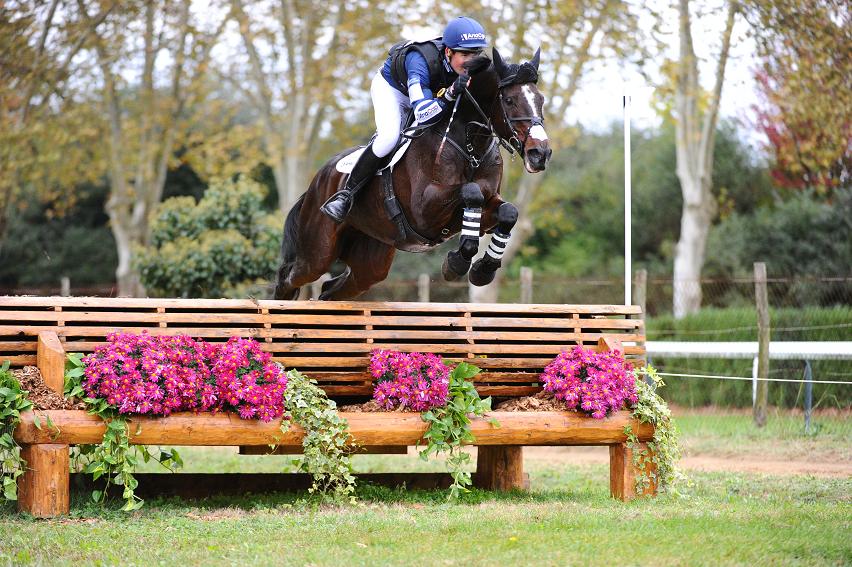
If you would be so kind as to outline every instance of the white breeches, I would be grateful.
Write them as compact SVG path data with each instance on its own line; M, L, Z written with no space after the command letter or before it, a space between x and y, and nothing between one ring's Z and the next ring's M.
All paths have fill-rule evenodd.
M395 146L399 138L404 120L411 105L408 97L390 85L379 72L374 76L371 86L371 96L374 108L377 135L373 143L372 150L377 157L383 157L389 154Z

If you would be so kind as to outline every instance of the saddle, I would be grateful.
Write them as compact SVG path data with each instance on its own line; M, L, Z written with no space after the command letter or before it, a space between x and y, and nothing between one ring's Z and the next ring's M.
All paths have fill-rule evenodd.
M382 178L382 187L384 198L384 206L389 218L397 228L397 236L395 240L397 245L410 244L432 247L440 244L444 240L433 240L418 233L411 225L404 213L393 188L393 168L402 158L411 144L413 137L401 135L397 145L391 153L391 159L378 170L376 174ZM368 144L358 148L338 161L336 167L338 172L349 174ZM413 112L409 112L404 124L403 131L418 125L413 116Z

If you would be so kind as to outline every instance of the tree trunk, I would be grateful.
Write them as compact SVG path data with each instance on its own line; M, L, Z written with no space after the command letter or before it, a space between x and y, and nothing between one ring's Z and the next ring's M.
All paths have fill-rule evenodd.
M698 311L702 300L700 278L705 258L707 237L717 207L712 191L712 175L715 133L726 65L737 8L735 1L730 3L716 71L715 84L708 109L702 114L700 100L703 93L699 83L697 60L693 47L689 0L678 0L680 47L675 95L675 105L677 110L676 139L677 175L681 185L683 204L680 236L674 261L673 288L673 314L678 319Z
M677 245L674 263L673 294L674 302L673 306L675 318L681 318L700 309L702 301L702 294L700 282L701 273L705 258L706 244L711 222L714 215L713 201L685 204L682 214L680 238Z

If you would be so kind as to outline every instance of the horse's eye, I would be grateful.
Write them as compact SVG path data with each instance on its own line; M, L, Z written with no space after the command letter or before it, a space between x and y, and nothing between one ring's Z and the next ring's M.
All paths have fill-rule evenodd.
M506 103L509 105L514 105L514 99L511 97L506 97Z

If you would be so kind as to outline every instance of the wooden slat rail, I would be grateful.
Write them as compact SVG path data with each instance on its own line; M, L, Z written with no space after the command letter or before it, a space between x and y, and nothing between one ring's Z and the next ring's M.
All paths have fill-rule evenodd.
M372 349L431 352L450 358L471 360L484 370L476 382L481 395L522 396L539 391L538 375L556 354L576 344L591 346L604 336L619 336L626 355L634 364L642 364L645 356L644 323L637 307L610 305L518 305L496 304L373 302L334 302L102 298L28 297L1 297L0 302L0 356L16 367L37 363L37 334L54 332L67 351L89 353L105 341L108 334L117 330L164 335L184 334L209 340L225 340L232 336L254 337L283 365L311 373L331 396L364 396L372 393L367 370Z
M373 384L367 368L373 349L437 353L449 360L467 360L483 370L473 381L482 396L513 397L540 392L539 375L556 354L579 344L600 349L620 349L633 365L642 365L645 357L645 330L639 307L611 305L526 305L441 303L271 301L37 297L0 297L0 357L16 367L38 364L48 386L61 393L65 352L91 352L115 331L168 335L183 334L218 342L236 336L256 338L275 360L310 374L330 396L370 396ZM599 421L569 412L493 412L502 426L493 428L487 420L474 420L472 428L479 449L475 481L479 487L501 490L526 487L521 448L526 445L610 445L610 483L612 496L627 500L635 495L633 479L636 472L623 428L630 424L643 445L653 436L653 427L633 421L625 411ZM68 446L101 441L105 424L82 411L47 411L38 430L32 413L25 414L15 435L33 465L21 478L21 508L39 517L68 513ZM242 420L232 415L181 414L160 418L132 418L130 442L140 444L195 445L239 445L244 454L263 454L273 442L283 454L299 452L303 432L296 426L282 436L277 425ZM416 413L346 413L352 442L363 452L402 453L419 442L427 426ZM46 426L48 415L58 431Z

